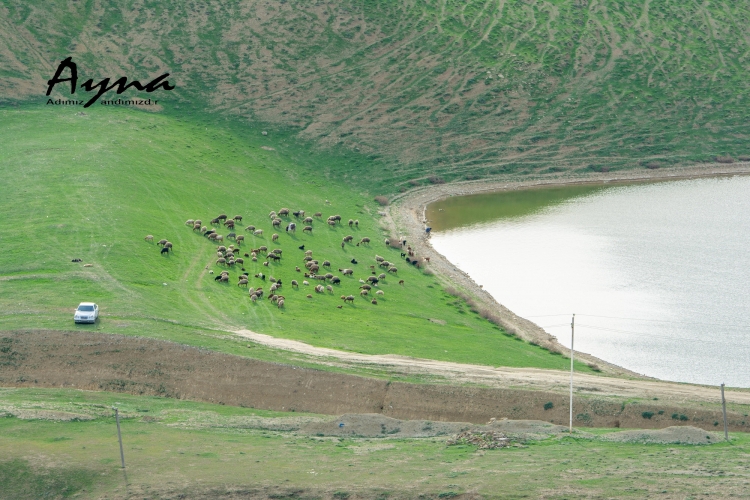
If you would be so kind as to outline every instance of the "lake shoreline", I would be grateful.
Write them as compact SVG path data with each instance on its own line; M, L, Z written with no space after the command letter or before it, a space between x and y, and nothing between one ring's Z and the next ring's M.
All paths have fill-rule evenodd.
M476 194L575 185L606 185L622 183L660 182L664 181L740 175L750 175L750 162L729 164L711 164L698 167L690 167L591 173L576 175L550 175L531 178L511 175L475 181L467 181L421 187L396 196L386 213L386 224L394 237L398 235L416 250L418 256L431 258L428 267L443 281L444 286L453 286L461 289L479 301L481 305L497 314L506 330L516 333L521 339L536 343L554 352L569 356L569 349L559 343L557 339L532 322L517 315L501 304L463 271L436 250L425 233L427 205L455 196L464 196ZM605 373L610 375L643 378L650 378L588 354L576 351L576 358L590 365L595 365Z

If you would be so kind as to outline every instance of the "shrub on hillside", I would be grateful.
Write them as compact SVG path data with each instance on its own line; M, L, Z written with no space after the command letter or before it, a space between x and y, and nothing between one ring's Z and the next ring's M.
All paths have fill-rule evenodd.
M646 162L645 167L648 169L657 169L661 167L661 165L659 162L655 161L651 161L647 163Z
M745 155L741 155L738 157L739 161L750 161L750 156Z
M725 163L727 164L734 163L734 159L730 156L717 156L715 160L719 163Z
M544 404L544 410L549 410L553 408L554 406L555 405L551 402L548 402Z
M645 419L650 419L654 416L654 412L648 411L644 411L646 412L642 412L642 417Z
M436 176L430 176L428 179L428 181L432 184L443 184L446 182L443 178Z
M389 203L389 201L387 197L383 196L377 196L373 199L382 206L387 206Z
M409 181L409 184L412 186L417 186L421 185L421 182L419 180L413 179Z

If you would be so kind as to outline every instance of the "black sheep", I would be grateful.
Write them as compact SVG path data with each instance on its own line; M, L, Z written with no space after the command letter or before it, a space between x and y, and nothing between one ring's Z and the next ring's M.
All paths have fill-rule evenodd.
M302 245L298 247L299 249L304 251L305 249L305 245Z
M350 262L353 264L358 264L357 260L353 258Z
M162 248L160 252L161 254L168 253L169 253L169 248L167 247L163 247L165 248Z
M221 275L217 276L214 278L216 282L217 281L221 280Z
M401 253L400 255L402 258L406 257L406 254L405 253Z

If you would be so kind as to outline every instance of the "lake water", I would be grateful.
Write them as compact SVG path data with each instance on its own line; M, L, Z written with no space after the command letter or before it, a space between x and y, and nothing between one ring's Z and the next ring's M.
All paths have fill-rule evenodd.
M427 216L433 229L432 245L516 314L536 322L569 348L571 314L576 313L575 348L640 373L669 380L750 388L750 177L731 177L610 186L571 186L449 198L428 207Z

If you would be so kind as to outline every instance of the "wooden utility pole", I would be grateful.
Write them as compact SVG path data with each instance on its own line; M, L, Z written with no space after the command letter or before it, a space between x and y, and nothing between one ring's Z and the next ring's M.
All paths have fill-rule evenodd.
M721 387L722 404L723 410L723 418L724 426L725 440L729 442L728 435L727 419L726 412L726 405L724 393L724 388L725 384L723 383L722 382Z
M118 407L113 407L115 413L117 429L119 443L121 459L122 468L125 469L125 464L123 447L120 427Z
M575 313L572 317L571 328L571 342L570 359L571 363L570 368L570 400L569 405L570 409L569 424L569 433L572 434L573 410L573 382L574 360L574 327Z

